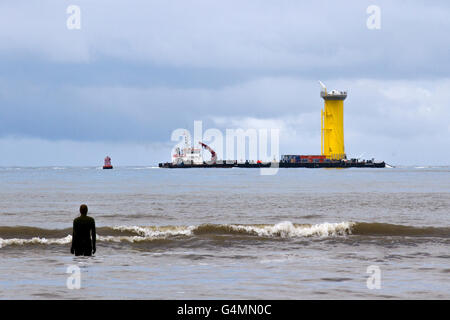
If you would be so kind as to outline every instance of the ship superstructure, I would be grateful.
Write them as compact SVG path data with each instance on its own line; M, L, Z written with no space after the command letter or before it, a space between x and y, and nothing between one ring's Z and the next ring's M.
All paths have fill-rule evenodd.
M172 164L177 165L198 165L203 164L202 149L193 147L190 142L189 135L186 133L184 136L184 148L179 147L175 148L175 152L172 156Z

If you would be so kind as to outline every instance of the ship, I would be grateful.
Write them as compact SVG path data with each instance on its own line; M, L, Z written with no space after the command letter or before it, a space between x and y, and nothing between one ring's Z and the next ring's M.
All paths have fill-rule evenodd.
M184 135L184 146L180 147L176 147L172 156L172 162L163 163L159 163L159 167L164 168L216 168L220 167L225 168L230 168L234 165L225 161L218 161L216 152L210 147L206 144L200 141L198 147L192 146L189 139L189 136L186 132ZM211 154L211 160L207 162L203 160L202 152L202 148L208 150Z
M269 162L265 162L258 160L248 160L239 162L236 160L217 160L217 155L215 151L203 142L199 141L199 147L196 148L190 144L186 133L185 138L185 146L182 148L178 147L172 157L172 162L159 163L159 168L270 168L268 167L277 168L385 168L386 164L384 161L376 162L375 159L367 160L362 160L358 158L347 159L344 144L344 128L343 123L344 115L343 111L344 103L343 103L347 96L347 91L332 90L328 92L326 87L320 80L319 83L321 87L320 96L324 101L324 107L321 111L321 155L282 155L280 159ZM204 161L201 154L202 148L208 150L211 154L211 161Z

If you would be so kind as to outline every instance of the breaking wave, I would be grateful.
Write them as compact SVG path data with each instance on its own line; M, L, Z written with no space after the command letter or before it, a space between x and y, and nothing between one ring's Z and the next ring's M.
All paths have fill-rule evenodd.
M383 223L346 222L313 224L296 224L286 221L275 224L254 224L250 225L240 224L204 224L196 226L125 226L103 227L97 228L97 242L111 242L120 243L124 242L135 243L165 239L174 240L190 237L202 239L212 236L224 236L232 238L237 235L245 237L254 237L270 239L277 238L325 237L354 236L375 236L424 237L437 237L450 238L450 228L424 227L418 227L398 225ZM13 245L66 245L72 241L71 228L61 229L45 229L23 226L12 227L2 226L0 230L0 248Z
M49 244L47 245L55 244L59 244L61 245L70 243L73 237L69 235L65 237L57 239L51 238L53 239L49 239L38 237L34 237L30 239L24 239L16 238L6 239L0 238L0 248L10 245L22 245L43 244Z
M297 237L320 236L333 236L350 234L351 230L352 222L332 223L325 223L312 225L302 224L294 224L291 222L286 221L273 225L236 225L232 224L228 225L220 225L206 224L196 227L192 232L197 235L208 234L238 234L251 235L263 237L280 237L284 238Z

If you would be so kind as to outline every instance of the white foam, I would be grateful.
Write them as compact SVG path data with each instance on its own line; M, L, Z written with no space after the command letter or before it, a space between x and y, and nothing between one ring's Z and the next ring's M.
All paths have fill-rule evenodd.
M128 226L117 226L112 229L120 231L130 231L136 233L136 236L101 236L97 234L97 240L103 242L138 242L156 239L163 239L172 236L182 235L187 236L192 235L195 228L194 226L182 227L150 227ZM46 238L34 237L30 239L24 239L16 238L6 239L0 238L0 248L11 245L43 244L69 244L72 240L72 236L68 235L67 237L61 238L52 238L48 239Z
M6 239L0 238L0 248L10 245L17 245L38 244L67 244L71 242L72 241L72 237L73 236L69 235L67 237L61 238L55 238L45 239L47 238L34 237L30 239L22 239L16 238Z
M139 236L97 236L97 240L99 241L106 242L114 242L119 243L125 241L132 243L136 242L145 241L151 239L151 238Z
M295 226L291 221L285 221L272 226L256 226L234 225L230 225L231 228L240 231L245 231L251 233L255 233L260 236L264 236L268 237L277 236L285 238L290 237L298 237L319 236L323 237L328 236L345 235L351 233L351 227L355 224L351 222L331 223L324 223L312 225L301 225Z
M192 235L195 228L195 226L190 226L186 227L182 226L178 227L150 227L128 226L117 226L112 229L120 231L130 231L136 233L141 237L150 238L164 238L168 236L184 235L187 236Z
M293 237L328 236L345 235L351 233L351 229L354 224L353 222L329 223L324 223L312 225L295 225L289 221L285 221L274 225L240 225L232 224L222 225L230 228L235 231L247 233L265 237L281 237L286 238ZM139 236L99 237L107 241L117 241L114 239L122 239L128 241L140 241L148 239L163 238L180 235L187 236L193 235L197 226L161 227L118 226L112 228L119 231L129 231L137 234Z

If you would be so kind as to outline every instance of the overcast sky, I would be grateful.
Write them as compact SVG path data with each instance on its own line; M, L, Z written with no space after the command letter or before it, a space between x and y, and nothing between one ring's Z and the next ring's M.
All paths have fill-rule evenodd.
M333 1L284 1L138 0L116 1L90 0L1 0L0 8L0 166L100 165L108 153L116 165L151 165L170 160L170 151L174 144L170 139L173 130L179 128L193 129L193 120L203 120L205 128L280 128L280 154L320 154L320 111L323 105L317 80L321 80L331 89L348 90L344 111L346 153L350 157L375 158L396 165L448 165L450 156L450 5L448 1ZM66 23L69 16L66 11L70 4L81 8L81 30L69 30ZM367 29L368 5L378 5L381 10L381 29Z

